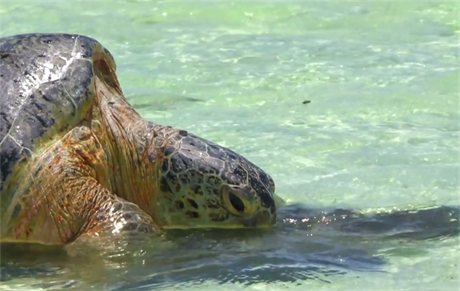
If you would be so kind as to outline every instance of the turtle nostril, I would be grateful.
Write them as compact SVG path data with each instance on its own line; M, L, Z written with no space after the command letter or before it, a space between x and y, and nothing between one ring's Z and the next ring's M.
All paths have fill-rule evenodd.
M231 192L229 194L229 199L231 204L236 211L242 213L245 211L245 207L244 203L238 196Z

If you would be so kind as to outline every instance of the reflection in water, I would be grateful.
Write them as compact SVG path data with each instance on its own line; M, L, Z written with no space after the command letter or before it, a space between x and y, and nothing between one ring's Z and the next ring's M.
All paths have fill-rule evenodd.
M459 208L442 207L413 211L396 211L364 214L347 210L330 210L306 208L301 205L288 205L280 210L278 227L271 230L211 230L171 231L160 237L141 237L129 240L111 239L100 241L82 241L68 247L66 251L53 249L29 250L12 245L2 245L1 276L2 281L23 278L35 278L41 282L34 285L43 288L71 288L79 289L93 287L116 290L142 290L146 288L171 286L177 284L195 285L206 282L250 284L276 282L294 282L307 279L331 282L335 276L355 272L385 272L386 258L377 252L379 248L387 247L397 241L411 242L459 234Z

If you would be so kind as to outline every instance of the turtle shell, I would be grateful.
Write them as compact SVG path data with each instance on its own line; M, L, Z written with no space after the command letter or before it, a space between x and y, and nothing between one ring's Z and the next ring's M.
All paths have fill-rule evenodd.
M4 197L13 195L17 183L13 182L9 183L9 178L19 170L23 169L34 155L39 155L43 147L62 136L78 124L88 113L94 101L94 77L98 72L100 60L105 60L105 64L115 70L115 64L112 56L102 45L95 40L86 36L65 34L26 34L0 38L0 196L2 204L2 210L9 205L11 197Z

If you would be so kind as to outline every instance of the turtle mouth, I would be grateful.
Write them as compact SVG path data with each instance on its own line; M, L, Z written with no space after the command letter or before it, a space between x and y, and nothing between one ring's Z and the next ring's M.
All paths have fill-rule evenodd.
M242 225L247 228L266 228L273 227L276 223L276 217L275 212L274 212L267 209L266 210L262 210L254 215L250 218L249 219L245 219L242 221Z
M189 215L191 211L179 212L172 216L169 223L162 225L162 228L166 230L181 229L232 229L255 228L270 228L276 225L276 212L274 208L267 209L263 208L253 213L245 215L243 214L233 214L228 210L220 208L215 212L207 213L204 209L200 216L196 210L197 215L193 217ZM229 195L229 203L232 204L235 210L242 211L244 202L235 195Z

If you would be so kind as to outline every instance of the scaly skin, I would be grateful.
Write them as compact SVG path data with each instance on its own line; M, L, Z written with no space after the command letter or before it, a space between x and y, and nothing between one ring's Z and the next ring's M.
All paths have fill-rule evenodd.
M9 208L2 220L2 241L23 241L50 244L63 244L71 242L86 233L94 235L100 235L106 232L115 233L122 231L139 231L147 233L155 231L156 226L151 217L141 210L135 204L128 202L113 194L110 176L117 178L114 174L119 167L114 167L114 161L109 161L106 151L110 151L114 146L108 139L103 120L94 119L92 115L99 115L100 111L96 105L91 113L76 127L46 148L40 155L35 156L29 167L25 167L23 171L19 171L17 175L25 178L15 192L15 197L19 198ZM109 87L97 79L98 94L103 94ZM124 181L129 184L129 178Z
M61 51L72 47L72 54L66 54L64 67L72 69L70 76L78 79L61 79L61 83L44 83L48 89L33 99L21 99L23 103L8 132L0 141L0 150L12 156L3 158L1 173L8 173L1 179L1 241L32 242L61 245L71 242L85 234L100 236L105 234L148 233L174 228L227 228L272 226L276 221L276 211L273 180L262 170L241 156L227 149L183 131L143 120L124 98L115 73L115 64L108 51L95 41L81 36L45 35L25 36L28 45L17 51L35 57L28 50L31 46L41 63L49 54L60 62L59 51L53 51L53 45L57 45ZM32 67L32 79L19 84L25 88L40 78L42 67ZM21 59L14 58L6 66L12 76L18 76L17 68L28 64L13 65ZM62 110L74 110L54 120L52 115L44 115L36 108L53 108L55 116L63 115ZM69 98L74 107L52 107L49 102L60 102L60 98ZM89 67L92 71L91 83L86 87L79 86L79 82L85 82ZM6 95L6 103L14 107L14 96ZM88 91L71 91L71 95L66 88L84 89ZM16 149L21 149L21 159L17 158ZM36 118L43 125L32 123ZM68 44L71 39L76 39L73 45ZM1 57L8 60L8 53ZM19 131L11 131L17 127ZM48 94L63 94L58 96Z
M108 168L113 190L120 197L134 203L151 216L160 229L185 228L235 228L273 225L276 221L273 180L263 171L241 156L227 149L183 131L142 120L125 99L121 98L116 102L109 98L101 98L98 107L101 111L96 110L94 116L99 115L105 125L98 135L107 140L101 144L110 146L105 148L107 156L111 156ZM242 210L235 209L229 198L233 194L240 199ZM99 91L98 96L122 96L119 92ZM104 88L101 84L98 88Z

